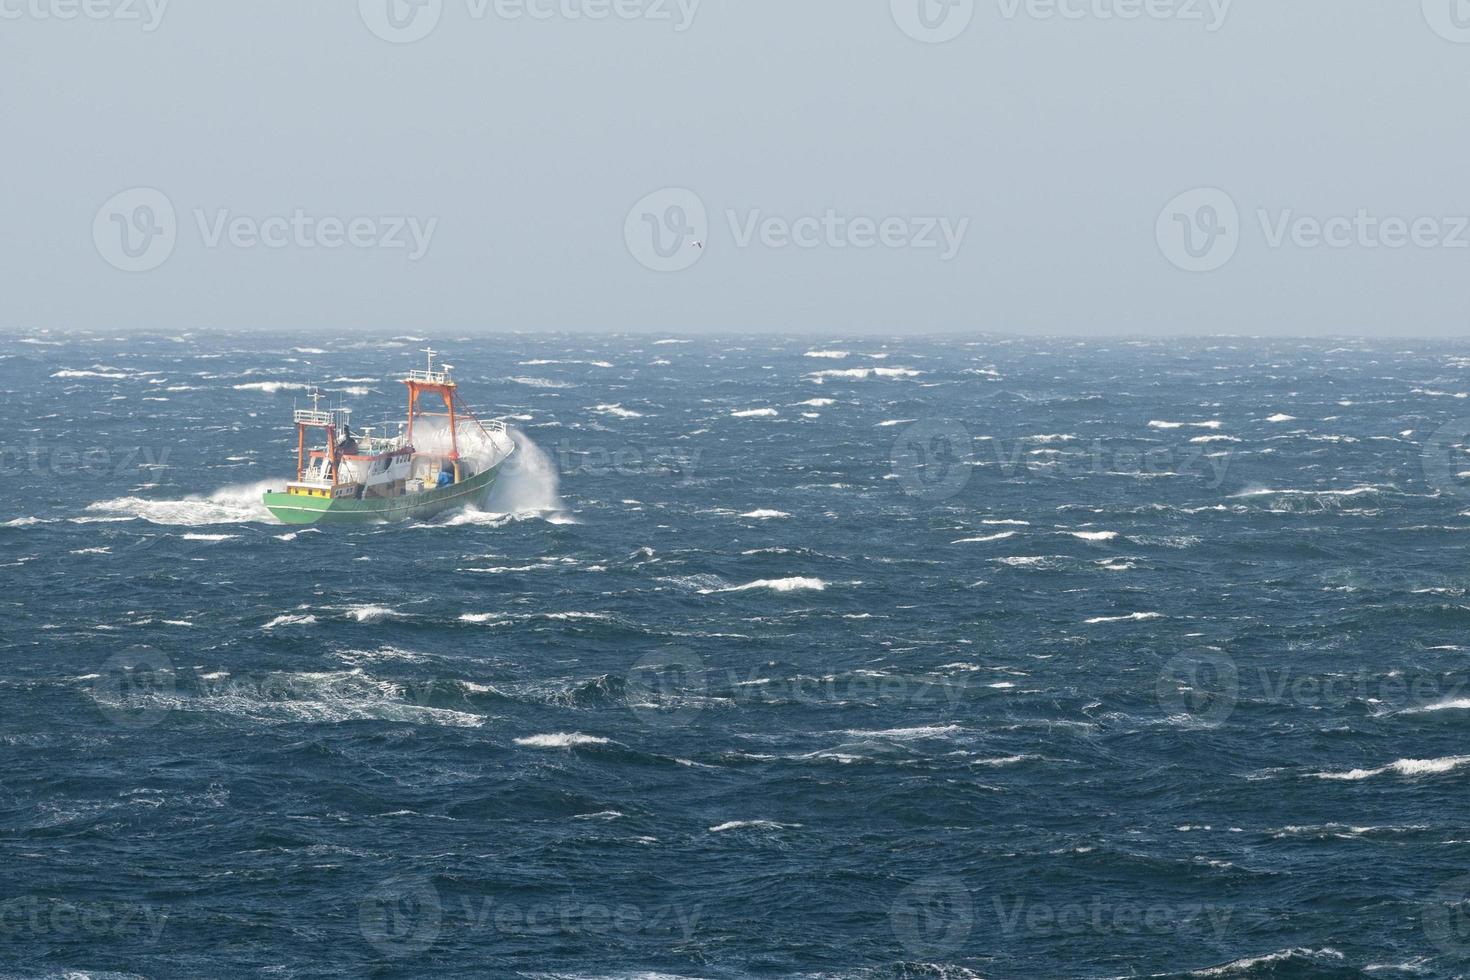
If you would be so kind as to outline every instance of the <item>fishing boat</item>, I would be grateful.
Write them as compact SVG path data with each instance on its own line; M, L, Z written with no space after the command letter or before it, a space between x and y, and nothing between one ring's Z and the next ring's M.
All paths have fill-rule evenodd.
M506 461L516 452L516 446L502 421L481 422L462 401L448 364L435 365L436 350L426 349L427 369L410 371L401 381L407 387L408 413L397 434L375 434L371 427L355 432L350 425L350 408L321 408L319 392L314 392L312 408L293 411L297 442L297 476L281 490L265 492L263 502L273 515L285 524L361 523L419 519L480 501L492 486ZM313 433L324 443L313 449ZM426 410L442 402L443 412Z

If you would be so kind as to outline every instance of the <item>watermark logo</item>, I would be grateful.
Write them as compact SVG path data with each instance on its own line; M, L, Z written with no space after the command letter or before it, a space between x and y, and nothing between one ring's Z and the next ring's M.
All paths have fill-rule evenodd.
M907 427L894 443L891 454L891 472L897 479L904 492L927 502L936 502L950 499L962 492L971 480L973 461L973 436L962 423L952 420L924 420Z
M1423 906L1421 918L1423 929L1433 945L1449 955L1460 957L1470 956L1470 876L1462 876L1443 883Z
M1203 187L1181 193L1169 202L1159 214L1156 225L1156 237L1159 248L1164 257L1178 268L1192 272L1210 272L1221 268L1233 258L1241 241L1239 210L1229 194L1217 188Z
M124 728L145 729L159 725L170 711L177 689L176 673L173 664L166 655L148 646L136 645L110 657L93 679L92 696L102 714L114 723Z
M709 684L704 661L699 655L689 650L676 648L647 654L635 664L625 679L625 698L629 707L645 724L662 727L681 727L690 723L701 711L705 703Z
M384 956L395 959L422 954L436 943L441 931L443 912L439 894L431 882L423 879L405 879L385 882L366 896L359 905L359 926L363 938Z
M1470 0L1422 0L1422 8L1424 16L1431 29L1442 38L1455 43L1470 44Z
M1421 466L1426 480L1432 488L1447 496L1463 499L1470 496L1470 419L1457 419L1442 426L1429 436L1421 448Z
M359 0L359 13L364 23L373 34L385 41L397 44L413 43L426 37L435 29L442 15L443 0Z
M935 44L948 42L958 37L968 29L974 17L976 4L974 0L890 0L892 16L900 29L911 38L921 42Z
M147 187L136 187L116 193L98 209L93 222L93 241L100 256L112 266L126 272L143 272L157 268L169 258L175 248L178 230L176 213L172 202L162 191Z
M1187 717L1206 727L1219 727L1231 716L1239 699L1240 685L1238 670L1232 658L1218 651L1199 651L1179 655L1168 661L1161 672L1157 685L1157 696L1160 706L1171 717Z
M666 188L647 195L635 204L626 217L624 231L625 242L631 255L646 268L659 272L674 272L686 270L698 262L704 255L709 229L708 213L703 201L694 191L683 188Z
M960 950L971 934L975 920L973 897L962 881L950 876L931 876L913 882L902 891L890 909L890 923L896 937L908 953L917 959L928 960L951 956Z

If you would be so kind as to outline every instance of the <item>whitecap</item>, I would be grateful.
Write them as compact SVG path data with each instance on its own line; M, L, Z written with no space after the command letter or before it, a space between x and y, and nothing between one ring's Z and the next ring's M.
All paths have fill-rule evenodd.
M1102 624L1122 622L1134 622L1145 621L1163 618L1163 614L1156 612L1136 612L1128 615L1095 617L1085 620L1084 624Z
M809 374L807 378L818 384L824 383L826 379L844 378L858 380L865 380L873 378L894 379L907 379L921 376L924 372L902 367L870 367L822 371Z
M1470 756L1449 756L1425 760L1404 758L1374 769L1356 769L1345 772L1322 772L1313 774L1319 778L1333 780L1356 781L1390 773L1394 773L1408 777L1446 773L1463 766L1470 765Z
M18 528L54 523L54 520L48 519L40 519L33 516L24 516L0 523L0 527Z
M632 410L624 408L620 403L613 403L609 404L600 404L593 407L592 411L602 414L625 419L639 418L643 417L642 413Z
M587 735L580 733L555 733L529 736L514 739L514 743L519 746L533 748L570 748L586 745L605 745L610 744L610 740L606 738Z
M1011 531L1005 531L990 535L958 539L950 543L954 544L975 543L984 543L1007 539L1015 536L1019 532Z
M1409 714L1426 713L1448 710L1463 710L1470 709L1470 699L1461 698L1442 701L1416 708L1406 709L1403 713Z
M1391 488L1372 485L1365 485L1346 489L1326 489L1322 490L1296 489L1251 488L1232 495L1237 498L1248 498L1266 496L1336 496L1349 497L1388 492L1396 492Z
M376 623L385 619L396 618L404 618L405 614L399 612L389 607L380 606L371 604L359 604L348 607L345 612L359 623Z
M971 760L970 764L992 766L994 767L1012 765L1022 762L1042 758L1032 754L1018 754L1009 756L989 758L983 758Z
M309 390L310 386L301 383L274 381L267 382L253 382L234 385L233 389L241 391L256 391L268 394L276 394L286 390L303 391Z
M91 503L85 510L105 516L98 518L83 518L79 521L103 519L123 520L138 519L161 525L190 526L260 522L272 519L262 502L263 492L279 486L280 481L264 481L259 483L228 486L215 491L206 497L188 497L176 500L152 500L135 497L118 498Z
M948 737L963 731L959 725L952 724L941 726L920 726L873 731L859 730L849 730L842 733L849 736L856 737L886 738L896 740L906 740Z
M741 585L715 589L701 589L701 594L709 594L713 592L738 592L762 589L783 593L807 590L816 591L824 591L829 585L821 578L799 576L779 579L768 579L758 580Z
M1246 957L1218 966L1192 971L1188 976L1203 977L1211 977L1233 975L1249 975L1255 973L1258 967L1299 958L1308 958L1320 956L1329 956L1339 960L1344 959L1343 954L1331 948L1326 948L1316 951L1304 948L1292 948L1252 957Z
M284 614L276 617L264 625L262 629L269 630L285 626L312 625L317 622L316 616L308 614Z
M729 821L709 828L710 833L719 833L741 829L758 829L775 830L801 827L801 824L785 824L770 820L758 819L756 820L739 820Z
M128 379L133 376L120 372L64 369L51 374L52 378L72 379L93 378L116 380Z
M1217 420L1212 420L1193 422L1178 422L1155 420L1150 420L1147 427L1158 429L1176 429L1184 427L1191 427L1211 429L1219 429L1223 424Z

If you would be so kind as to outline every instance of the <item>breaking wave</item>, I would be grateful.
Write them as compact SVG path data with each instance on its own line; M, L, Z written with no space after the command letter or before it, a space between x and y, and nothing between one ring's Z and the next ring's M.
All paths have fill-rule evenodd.
M207 525L270 522L274 520L262 502L262 496L267 490L280 488L280 480L270 480L255 483L227 486L202 497L188 497L170 500L150 500L138 497L126 497L95 502L87 506L86 511L100 518L140 519L158 525L194 527Z

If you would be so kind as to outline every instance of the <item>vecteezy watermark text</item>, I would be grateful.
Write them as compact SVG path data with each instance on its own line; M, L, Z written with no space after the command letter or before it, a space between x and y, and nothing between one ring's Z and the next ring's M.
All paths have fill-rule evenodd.
M105 447L97 446L80 449L69 446L46 446L32 438L26 446L0 445L0 477L15 477L24 474L68 477L81 476L97 477L135 475L139 470L165 469L171 447Z
M162 936L169 914L151 906L133 903L95 902L78 903L40 896L22 896L0 902L0 936L11 939L26 938L60 942L70 938L92 942L108 939L140 939L155 944Z
M340 217L312 215L297 207L290 215L255 216L234 214L228 209L217 209L211 212L196 208L193 213L205 248L218 248L224 245L239 249L264 248L338 249L344 247L361 249L406 250L408 261L417 261L426 255L439 218L422 220L415 216L400 215Z
M1378 713L1431 713L1470 706L1470 679L1445 673L1411 674L1396 670L1309 671L1294 667L1259 665L1241 669L1233 656L1217 648L1182 653L1167 660L1160 673L1157 689L1159 705L1171 717L1188 718L1209 728L1221 725L1231 717L1242 699L1260 705L1293 706L1315 710L1341 710L1355 704Z
M1226 935L1236 910L1207 903L1178 903L1120 900L1097 895L1079 900L1055 901L1032 895L976 895L963 880L946 874L921 878L905 887L890 908L890 923L896 938L911 955L923 959L956 955L964 949L979 925L983 935L1045 939L1053 938L1154 936L1207 937L1219 942Z
M995 0L1003 20L1014 21L1023 17L1037 21L1100 22L1153 20L1202 24L1207 32L1214 33L1224 26L1234 0ZM969 28L975 17L978 0L889 0L893 19L903 32L916 40L928 43L942 43L956 39Z
M395 959L422 954L448 931L460 935L515 937L578 936L588 938L619 936L665 936L687 942L694 936L703 913L703 906L674 904L647 906L630 903L598 903L570 897L548 901L521 902L480 895L459 895L456 900L445 900L433 883L421 878L387 880L368 893L358 905L360 933L382 955Z
M726 710L797 704L838 706L882 703L910 708L933 708L947 715L965 699L983 696L982 685L967 678L940 674L893 674L864 670L839 671L818 676L770 666L751 669L710 666L702 656L688 648L674 647L652 651L639 659L624 676L625 701L632 712L647 724L663 727L689 725L705 710Z
M862 215L829 208L819 212L794 216L769 214L760 208L730 208L723 212L732 245L740 249L759 247L773 251L830 249L863 251L875 249L935 252L939 261L948 262L960 255L972 221L967 217L931 215ZM666 188L644 196L629 210L624 223L624 241L632 257L653 271L672 272L690 268L711 249L709 212L701 196L686 188Z
M564 477L581 477L602 478L615 475L630 477L673 477L689 483L694 477L704 450L696 448L626 445L610 448L605 446L577 447L569 439L562 439L555 446L555 457L559 473Z
M830 208L820 214L792 218L765 215L760 209L750 209L742 213L733 209L725 212L736 247L747 248L756 242L769 249L799 248L868 249L879 247L890 249L939 250L939 261L950 261L959 254L971 222L969 218L954 219L942 216L890 216L879 219L863 216L848 216Z
M1224 438L1216 435L1195 436L1182 445L1130 444L1094 439L1087 443L1071 436L1049 435L1024 436L1008 440L974 436L964 424L953 420L938 419L915 422L901 433L892 446L890 475L907 494L929 501L947 500L963 492L977 470L986 470L1004 479L1028 478L1057 479L1118 474L1201 478L1210 490L1223 487L1234 455L1230 450L1221 450L1213 440Z
M159 27L170 0L0 0L0 20L71 21L79 19L94 21L138 22L144 32L153 32Z
M1170 20L1202 24L1207 32L1213 33L1223 28L1234 0L997 0L1003 17L1010 21L1023 15L1034 20L1103 21Z
M277 214L255 215L238 213L229 208L195 208L191 211L200 244L206 249L339 250L402 252L410 262L420 261L427 253L440 219L403 214L339 215L317 213L299 207ZM145 272L159 267L174 253L182 230L173 202L157 188L138 187L119 192L101 206L93 219L93 239L99 255L111 265L126 272Z
M1367 208L1336 214L1304 214L1293 208L1258 209L1253 213L1262 244L1268 249L1329 250L1470 250L1470 215L1386 215ZM1220 188L1204 187L1181 193L1166 205L1156 220L1156 239L1163 256L1176 267L1190 272L1212 272L1229 263L1246 240L1250 223L1244 222L1235 200Z
M675 33L684 33L692 26L702 0L464 0L464 12L471 21L482 21L493 17L501 21L564 22L638 21L670 25ZM445 0L359 0L359 12L364 25L379 39L398 44L413 43L431 35L445 14Z

